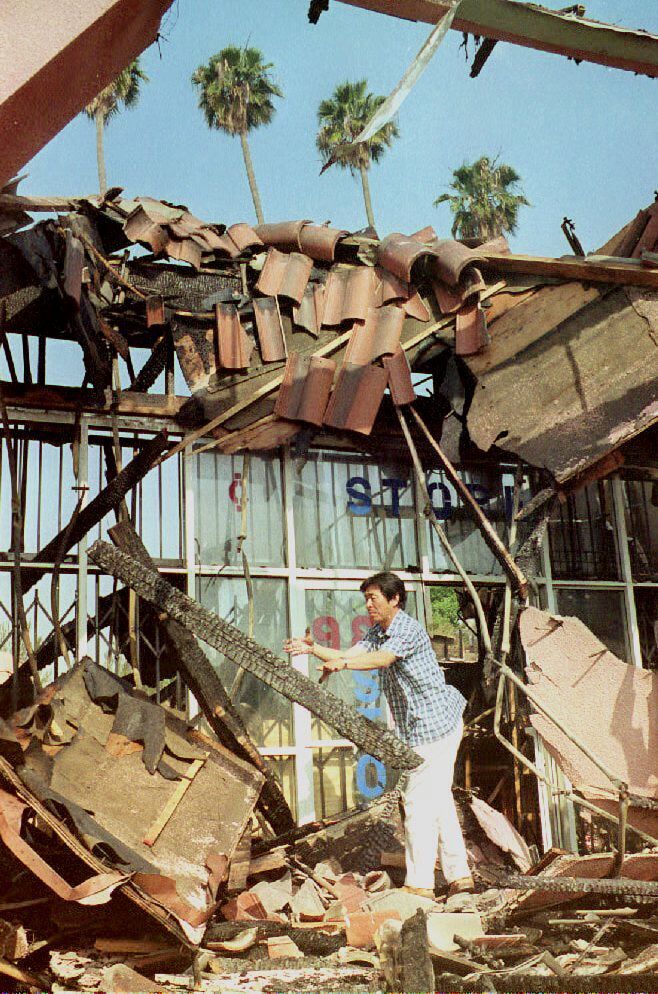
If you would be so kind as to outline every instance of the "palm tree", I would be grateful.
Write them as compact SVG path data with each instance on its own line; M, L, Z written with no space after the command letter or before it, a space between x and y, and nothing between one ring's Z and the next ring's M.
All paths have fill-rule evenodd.
M367 90L367 79L352 83L346 81L338 85L330 99L322 101L318 109L318 119L320 126L315 142L325 164L336 162L343 168L348 168L354 176L356 170L360 173L368 223L371 227L375 227L368 177L368 173L371 163L379 161L385 151L399 135L396 123L392 121L387 123L369 140L354 147L344 147L358 136L374 113L384 101L385 97L375 95Z
M453 172L453 179L450 185L451 193L444 193L434 201L434 206L447 201L454 217L452 228L452 237L473 238L487 240L505 233L515 234L520 206L530 205L518 186L522 179L511 166L483 156L469 165L465 163Z
M104 195L107 189L106 170L104 154L104 131L107 121L120 111L121 106L130 108L135 105L138 99L141 82L148 82L148 77L140 67L138 58L127 67L85 107L85 114L96 122L96 137L97 159L100 193Z
M247 135L252 130L270 123L275 112L272 97L283 97L281 89L275 84L269 73L273 65L264 63L262 52L254 48L242 48L230 45L211 57L207 64L199 66L190 78L199 91L199 105L209 127L224 131L230 135L239 135L250 189L258 222L263 224L263 215L260 197L255 177Z

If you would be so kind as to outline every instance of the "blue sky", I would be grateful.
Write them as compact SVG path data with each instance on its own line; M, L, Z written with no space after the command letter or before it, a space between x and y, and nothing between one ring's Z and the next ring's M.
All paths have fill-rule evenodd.
M148 195L184 204L203 219L227 223L255 220L238 141L206 127L189 76L200 63L231 42L261 48L285 94L272 124L252 134L251 147L266 219L307 218L354 230L365 224L360 182L335 166L322 176L315 142L317 105L343 80L366 77L373 92L389 93L429 32L429 27L362 11L334 1L315 27L307 24L307 0L177 0L163 23L163 41L143 54L142 63L150 78L135 109L121 113L106 128L108 183L123 186L127 196ZM541 255L561 255L569 250L559 227L564 214L572 218L585 249L592 251L653 198L658 184L656 129L658 81L499 43L478 79L470 80L459 33L451 31L399 113L400 138L371 173L372 198L379 232L411 232L431 222L442 236L450 233L450 214L446 204L434 209L431 202L447 188L453 168L484 154L499 156L518 170L532 207L522 211L513 249ZM21 192L37 195L75 195L97 192L94 126L80 115L29 163ZM586 11L590 17L658 33L658 4L653 0L590 0ZM547 6L562 7L567 0L543 0Z

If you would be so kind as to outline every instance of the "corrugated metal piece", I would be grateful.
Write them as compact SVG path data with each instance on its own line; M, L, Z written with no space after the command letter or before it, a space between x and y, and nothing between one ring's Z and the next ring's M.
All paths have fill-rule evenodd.
M405 318L405 314L401 307L394 305L389 305L379 308L368 308L365 322L356 322L345 352L345 363L355 365L366 365L383 355L394 353L399 346L400 337Z
M328 426L369 435L371 431L387 385L388 375L386 370L377 366L360 366L344 363L339 372L337 383L328 405L323 422Z
M455 331L455 353L459 356L467 356L474 355L486 346L488 342L486 319L479 300L471 300L457 312Z
M257 225L254 230L265 245L273 247L283 251L292 252L302 251L300 237L303 226L312 223L308 220L299 220Z
M322 327L325 308L325 288L322 284L309 283L306 288L300 307L293 307L293 322L295 326L302 329L316 338Z
M388 385L393 402L396 406L400 406L412 403L416 397L411 377L411 373L405 352L402 348L398 348L394 354L383 358L383 364L388 376Z
M533 691L552 713L577 734L595 756L629 787L630 792L641 797L658 798L658 777L655 750L652 746L658 722L658 674L624 663L612 654L580 620L571 617L559 618L530 606L520 614L519 630L526 657L526 672ZM578 790L591 799L612 799L616 793L606 775L543 714L533 713L530 720L541 736L551 754ZM628 821L635 823L640 811L631 807ZM652 813L655 825L658 813Z
M322 424L330 393L337 362L330 358L301 356L298 352L289 356L283 378L276 401L274 412L277 416L293 420L302 420L318 426Z
M257 290L267 296L283 296L292 300L299 306L301 302L310 277L313 263L309 257L296 252L288 254L283 253L274 248L270 248L256 285Z
M253 303L256 327L261 350L261 355L264 362L273 362L282 361L286 356L286 346L275 297L265 297L263 298L254 298Z
M231 303L219 303L215 305L218 364L220 368L228 370L240 370L248 367L254 346L252 339L247 335L242 327L236 306Z
M602 297L595 289L586 289L580 283L546 287L507 312L492 325L492 343L486 352L467 361L478 381L468 414L468 427L472 440L485 451L493 444L517 454L529 464L547 468L560 483L580 473L658 421L658 380L656 376L656 342L658 338L658 292L616 288ZM648 305L644 313L638 313L638 299Z
M335 250L338 242L349 234L346 230L342 230L310 224L305 224L301 230L299 238L301 251L315 260L319 261L334 262Z
M326 285L325 304L323 325L330 327L338 326L345 321L365 321L368 308L374 304L377 285L375 271L369 266L360 266L349 269L333 269L329 274Z

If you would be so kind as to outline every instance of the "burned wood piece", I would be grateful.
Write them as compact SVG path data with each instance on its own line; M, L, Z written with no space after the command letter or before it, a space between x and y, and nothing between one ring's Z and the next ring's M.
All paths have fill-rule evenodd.
M167 433L162 431L147 443L133 459L79 514L74 527L69 532L64 544L65 530L57 535L42 549L35 555L38 562L55 562L58 553L62 556L123 500L128 492L138 484L148 472L154 462L167 446ZM28 591L47 571L42 568L31 570L26 576L24 592Z
M434 973L429 951L426 914L419 908L415 915L403 922L400 934L400 958L402 990L406 992L429 991L435 990Z
M504 886L522 890L543 890L579 894L602 894L619 896L658 897L658 882L617 877L613 878L555 877L541 874L530 876L512 874L504 880Z
M415 768L421 762L420 758L390 731L379 727L276 656L259 645L239 630L173 587L156 573L108 544L99 540L88 551L89 558L103 570L128 584L143 598L223 654L235 664L246 669L280 694L308 709L366 752L399 769Z
M150 355L130 386L127 388L127 392L147 392L165 369L170 351L170 344L169 337L165 334L154 347Z
M172 618L165 618L161 624L176 666L198 702L208 723L222 744L237 755L255 765L265 777L259 803L264 816L277 834L291 830L296 824L282 790L260 755L214 668L192 634ZM112 540L120 550L155 572L156 567L130 521L123 521L109 530Z
M336 952L346 942L342 929L335 932L323 931L319 929L299 928L283 922L265 920L242 921L210 922L206 931L203 942L204 948L213 949L232 939L244 931L246 927L257 929L259 940L284 935L289 936L304 954L310 956L326 956Z
M411 412L430 445L437 455L447 476L455 487L469 515L477 526L486 544L500 563L510 580L514 589L518 590L521 597L525 597L527 593L528 581L515 562L513 557L500 538L465 484L455 468L431 434L420 416L412 406Z

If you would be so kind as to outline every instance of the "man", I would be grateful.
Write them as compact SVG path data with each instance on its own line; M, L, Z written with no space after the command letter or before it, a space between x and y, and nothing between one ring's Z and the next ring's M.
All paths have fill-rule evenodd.
M438 847L443 873L449 885L448 895L473 891L474 886L452 792L454 765L463 732L464 697L454 688L447 685L428 636L422 626L405 612L406 594L404 584L395 573L380 572L365 580L360 587L372 625L361 641L343 652L320 645L307 638L292 638L283 647L293 655L309 653L322 661L320 683L335 671L381 669L383 688L399 735L423 760L422 764L410 772L403 793L405 813L406 891L433 897L435 860Z

